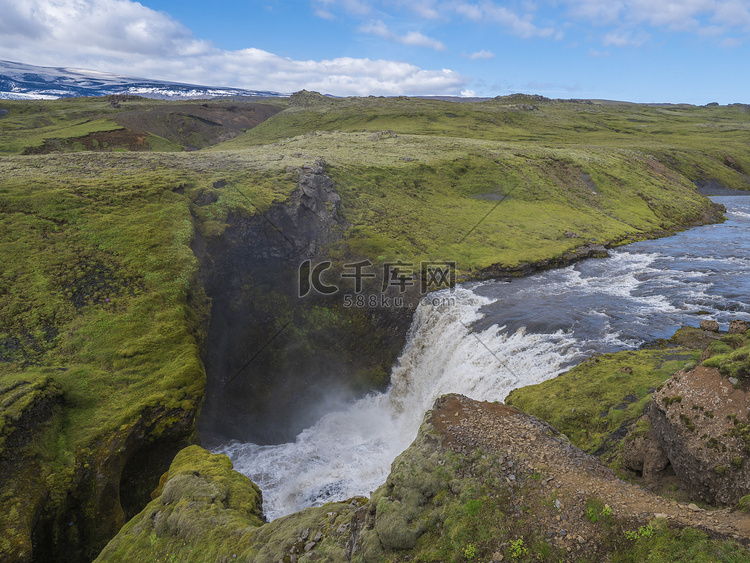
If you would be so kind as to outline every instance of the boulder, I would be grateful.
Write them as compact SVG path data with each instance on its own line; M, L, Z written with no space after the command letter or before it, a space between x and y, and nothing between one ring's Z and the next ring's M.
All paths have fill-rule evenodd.
M740 320L731 320L729 327L729 331L728 329L729 334L745 334L750 328L750 323Z
M700 322L700 328L706 331L719 332L719 322L712 320L706 320Z
M747 419L750 406L750 393L736 388L714 368L699 366L692 371L679 371L655 393L647 414L659 445L666 454L677 476L696 497L714 504L732 504L750 493L750 426Z

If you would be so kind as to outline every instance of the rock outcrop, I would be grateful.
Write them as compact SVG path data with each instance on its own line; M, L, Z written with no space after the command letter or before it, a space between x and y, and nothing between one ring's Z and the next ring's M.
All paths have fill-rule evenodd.
M744 321L732 320L729 333L719 333L717 321L704 321L700 323L704 335L711 336L703 341L704 348L697 366L691 362L664 382L655 392L645 414L624 439L623 464L627 469L641 473L646 484L657 484L668 463L682 487L694 499L720 505L734 504L750 493L750 376L750 337Z
M636 424L634 428L624 439L623 446L622 463L627 469L641 474L647 483L665 469L669 463L669 459L659 443L654 430L645 414Z
M293 562L306 555L308 560L344 562L345 544L348 539L351 516L360 505L358 500L311 508L267 524L263 521L261 491L248 478L232 470L232 463L225 455L212 454L196 445L179 452L155 493L155 498L143 511L128 523L100 554L96 561L140 561L167 560L211 562L226 561Z
M692 370L678 372L655 394L649 410L649 417L657 444L666 454L676 474L696 497L713 504L732 504L750 493L750 427L747 422L750 411L750 394L742 388L737 388L715 368L699 366Z

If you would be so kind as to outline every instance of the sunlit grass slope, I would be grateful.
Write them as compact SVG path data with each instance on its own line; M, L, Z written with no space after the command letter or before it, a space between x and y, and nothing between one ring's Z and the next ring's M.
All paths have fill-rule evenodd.
M222 147L235 148L266 144L316 130L351 132L390 130L402 134L489 140L520 146L555 148L578 146L583 149L591 147L636 150L656 157L663 163L688 175L691 180L714 179L732 187L747 187L747 176L750 171L750 147L747 142L750 125L750 106L742 104L727 106L655 105L552 100L536 96L514 95L479 103L461 103L415 98L359 98L331 99L308 93L294 95L285 111Z
M675 229L698 220L708 204L686 177L663 166L655 157L631 149L571 146L558 148L484 140L406 134L372 133L315 132L244 150L265 160L265 167L298 165L322 156L343 200L344 216L352 224L345 237L350 247L374 260L457 260L460 270L469 272L496 264L512 267L524 261L536 261L557 256L586 243L606 243L644 235L655 231Z

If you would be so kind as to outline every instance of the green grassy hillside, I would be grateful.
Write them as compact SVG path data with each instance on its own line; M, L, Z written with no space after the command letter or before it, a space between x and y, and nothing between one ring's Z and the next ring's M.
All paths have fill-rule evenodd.
M694 182L716 181L731 188L749 187L750 149L746 142L750 114L745 106L700 108L581 104L516 96L477 104L400 99L325 99L303 94L265 109L232 101L172 105L141 99L91 99L0 103L8 112L0 121L0 152L0 175L0 421L1 517L9 533L0 542L0 554L23 561L30 557L32 537L50 553L68 553L68 561L90 558L138 506L126 496L161 448L187 442L204 394L205 376L201 357L210 305L198 279L199 263L190 245L198 239L220 241L232 217L251 217L287 200L297 185L300 168L322 158L342 201L341 213L348 226L341 241L326 251L332 259L365 258L376 264L388 261L451 260L465 276L480 275L484 269L557 259L584 245L627 242L716 219L710 202L696 191ZM236 115L252 118L261 125L247 128Z
M747 187L750 170L750 149L746 141L750 125L750 106L743 104L724 106L654 105L551 100L538 96L513 95L479 103L461 103L414 98L325 98L309 93L293 95L289 107L275 118L224 144L222 148L240 148L267 144L312 131L335 131L350 132L391 130L395 133L494 141L520 146L551 148L567 147L621 149L639 151L657 158L665 165L686 174L693 181L714 179L736 188Z

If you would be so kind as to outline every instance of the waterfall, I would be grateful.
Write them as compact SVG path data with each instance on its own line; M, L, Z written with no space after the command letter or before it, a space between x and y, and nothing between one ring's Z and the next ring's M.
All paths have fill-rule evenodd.
M230 455L237 470L250 477L263 490L265 515L271 519L311 506L359 495L366 496L385 481L392 461L415 437L424 413L441 394L456 392L476 399L501 401L514 388L543 381L559 373L578 353L575 340L562 330L552 334L529 334L522 328L508 335L497 324L476 333L470 325L481 318L480 308L493 300L477 295L469 287L456 287L452 293L448 290L432 294L418 306L403 353L393 370L391 387L386 393L368 395L338 411L328 413L313 426L305 430L291 443L270 446L233 442L216 451Z

